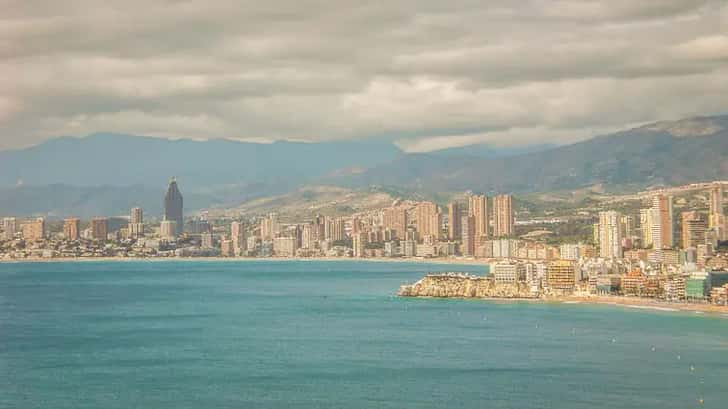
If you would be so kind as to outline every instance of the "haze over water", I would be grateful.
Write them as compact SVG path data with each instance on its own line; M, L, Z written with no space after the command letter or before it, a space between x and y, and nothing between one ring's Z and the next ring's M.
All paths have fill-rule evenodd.
M290 408L691 408L723 408L728 397L728 320L715 316L635 310L620 307L398 298L393 296L401 283L414 281L429 271L457 270L483 274L483 267L395 263L260 261L230 262L111 262L0 264L0 407L5 408Z

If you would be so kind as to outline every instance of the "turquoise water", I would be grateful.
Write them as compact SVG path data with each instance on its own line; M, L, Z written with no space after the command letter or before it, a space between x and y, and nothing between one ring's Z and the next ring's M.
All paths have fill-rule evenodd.
M395 263L335 262L161 262L0 264L0 408L540 408L724 408L728 399L728 319L691 314L628 310L620 307L487 302L470 300L401 299L392 296L401 283L418 279L426 271L453 270L451 266ZM461 266L456 269L482 273L476 266Z

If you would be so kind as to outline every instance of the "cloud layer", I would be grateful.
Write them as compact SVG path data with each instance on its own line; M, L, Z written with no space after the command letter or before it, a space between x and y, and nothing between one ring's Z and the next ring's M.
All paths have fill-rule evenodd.
M398 1L191 1L128 0L124 2L0 0L0 149L32 145L50 137L108 131L175 137L314 140L356 138L388 138L413 151L478 142L513 144L537 142L564 143L637 123L728 111L728 5L723 1L673 0L453 1L408 0Z

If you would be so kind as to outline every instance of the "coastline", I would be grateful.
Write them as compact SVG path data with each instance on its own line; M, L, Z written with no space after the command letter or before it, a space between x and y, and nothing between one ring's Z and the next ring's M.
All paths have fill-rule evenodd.
M606 305L611 306L615 306L632 309L668 312L686 312L714 314L728 317L728 306L709 304L666 302L653 299L622 296L573 296L558 297L550 299L544 299L545 302L554 302L562 304Z
M633 310L641 310L658 312L703 314L728 318L728 306L709 304L697 304L685 303L663 302L652 299L621 296L572 296L530 298L520 297L446 297L424 296L407 296L402 298L435 299L450 299L471 300L502 304L517 303L525 303L564 305L583 305L616 307Z
M287 262L318 262L353 261L387 263L405 263L451 265L470 265L486 267L490 265L489 261L473 259L443 258L365 258L343 257L263 257L259 258L253 257L85 257L49 258L35 257L22 259L0 259L0 264L41 263L109 262L228 262L232 263L239 262L243 263L252 262Z

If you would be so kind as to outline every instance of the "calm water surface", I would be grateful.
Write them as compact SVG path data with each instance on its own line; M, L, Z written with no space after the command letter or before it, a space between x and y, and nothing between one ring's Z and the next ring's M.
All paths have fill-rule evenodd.
M424 272L453 270L452 266L396 263L255 261L251 262L160 262L0 264L0 408L556 408L725 408L728 401L728 320L717 316L629 310L616 307L398 298L393 296L400 283L417 280ZM484 273L483 267L459 266L457 270Z

